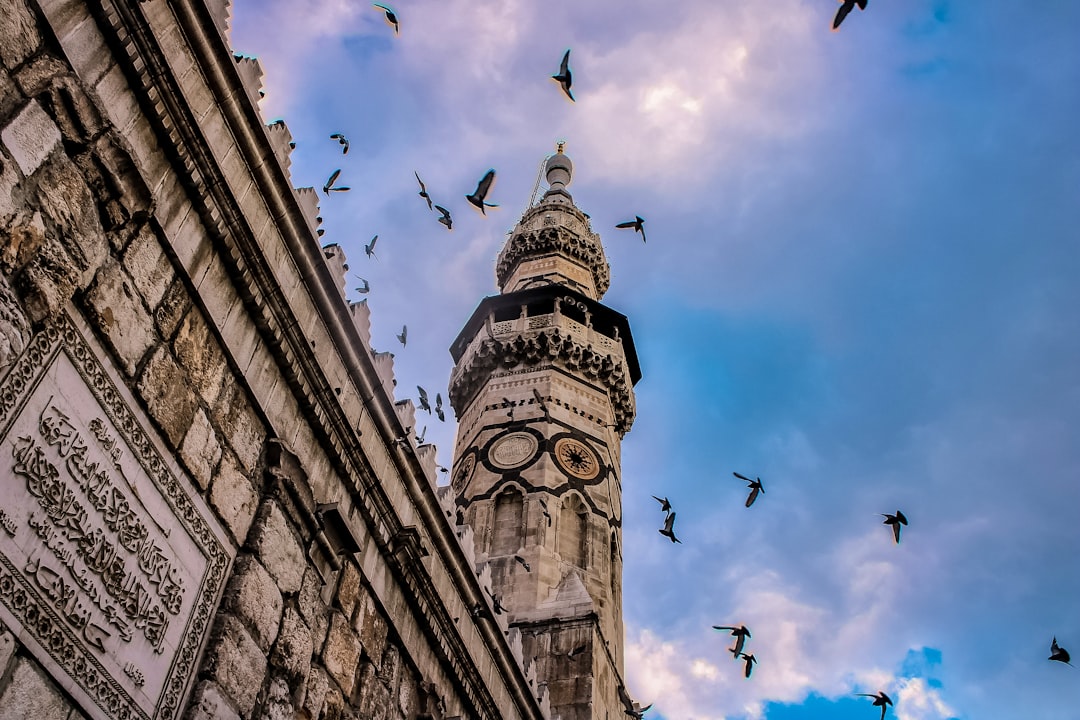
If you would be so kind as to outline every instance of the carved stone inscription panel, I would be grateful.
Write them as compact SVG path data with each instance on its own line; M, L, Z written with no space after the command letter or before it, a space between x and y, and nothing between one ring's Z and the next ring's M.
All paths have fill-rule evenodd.
M220 530L173 461L164 458L132 410L135 404L112 380L72 322L65 318L39 332L0 387L0 474L3 502L0 511L0 617L83 705L84 712L95 718L177 718L231 560Z

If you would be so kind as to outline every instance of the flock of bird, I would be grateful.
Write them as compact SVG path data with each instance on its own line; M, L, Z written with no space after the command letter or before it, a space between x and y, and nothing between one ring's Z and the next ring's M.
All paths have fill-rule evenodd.
M743 676L749 680L757 660L753 653L744 652L747 640L751 638L751 631L743 625L713 625L713 630L729 632L736 640L729 650L734 659L743 661ZM495 169L489 169L478 182L475 190L464 198L485 217L487 208L495 208L499 205L486 201L496 178ZM429 211L438 212L437 221L449 231L454 226L450 211L433 200L418 172L413 172L419 187L418 195L426 202ZM674 531L676 515L669 498L653 496L666 516L659 532L674 544L683 544ZM572 93L573 73L570 67L570 49L562 57L557 73L551 76L569 100L576 103ZM434 406L430 401L427 391L418 385L418 407L445 422L445 413L441 393L436 393ZM900 544L902 526L908 526L908 518L898 509L894 514L880 513L885 519L883 523L891 528L894 544ZM841 4L831 26L836 31L855 7L865 11L868 0L840 0ZM760 476L753 479L734 471L734 477L746 482L750 491L745 501L745 507L750 508L764 491ZM873 707L880 707L882 720L893 701L883 690L876 693L855 693L861 697L873 698ZM349 186L336 185L342 171L339 167L333 171L322 188L325 195L350 191ZM614 228L634 230L646 243L645 220L636 214L634 219L616 224ZM1055 636L1052 640L1049 660L1072 665L1069 652L1060 646ZM389 6L379 3L372 3L374 7L382 11L388 24L393 27L395 35L400 33L400 23L397 13ZM330 139L337 141L344 156L349 152L349 139L341 132L330 134ZM378 259L374 251L378 238L376 234L364 247L367 259ZM651 705L626 710L627 715L641 719ZM493 613L500 614L505 610L497 596L488 591L491 596ZM363 284L355 289L359 294L367 294L372 288L366 279L356 276ZM403 347L407 346L408 328L404 325L396 337ZM406 428L406 435L395 439L395 444L407 444L413 428ZM529 573L532 569L522 556L515 555L514 559ZM572 660L584 650L584 646L569 650L565 655ZM542 512L550 526L552 519L546 506L541 499ZM503 405L509 408L508 415L513 420L513 403L505 398ZM426 426L415 438L417 445L424 442ZM471 608L474 615L484 613L484 607ZM448 469L440 466L439 471L447 473ZM543 408L542 398L534 391Z

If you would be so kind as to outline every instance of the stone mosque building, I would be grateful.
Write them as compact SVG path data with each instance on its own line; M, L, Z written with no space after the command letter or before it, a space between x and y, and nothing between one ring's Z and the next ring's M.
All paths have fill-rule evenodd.
M439 485L434 446L416 443L412 402L394 400L393 356L371 349L368 306L344 298L345 259L337 246L319 246L317 194L290 184L290 133L281 121L266 126L258 111L261 69L228 45L228 0L0 0L0 720L360 719L615 720L641 711L624 686L620 442L636 416L633 386L641 375L626 317L600 303L611 279L600 239L568 192L573 166L561 149L546 162L547 193L526 211L497 258L498 294L482 300L450 349L455 364L448 391L459 427L449 485Z

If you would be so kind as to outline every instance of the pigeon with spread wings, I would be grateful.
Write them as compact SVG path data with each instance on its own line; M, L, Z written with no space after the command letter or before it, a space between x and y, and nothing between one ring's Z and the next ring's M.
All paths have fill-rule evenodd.
M752 505L757 498L759 494L764 492L760 477L753 480L737 472L733 472L734 476L749 483L748 487L751 491L744 505L748 508Z
M669 538L672 542L681 544L681 540L677 538L673 530L673 525L677 514L671 511L666 517L664 527L658 531L659 533Z
M386 5L378 3L372 3L373 6L383 11L386 20L394 29L396 36L399 32L399 21L393 9Z
M642 235L643 242L646 242L646 236L643 225L644 225L644 219L636 215L634 220L616 224L615 227L619 229L632 229Z
M563 91L571 101L575 101L571 92L572 78L572 74L568 64L570 53L569 48L563 56L558 74L550 77L559 83Z
M860 10L865 10L867 5L867 0L842 0L842 5L838 10L833 22L832 29L836 30L847 16L854 8L857 4Z
M485 207L497 207L497 205L486 202L486 197L489 192L495 177L495 173L494 169L489 169L478 183L477 187L474 193L466 196L467 201L481 211L481 213L486 215Z
M875 699L872 705L876 707L881 706L881 720L884 720L887 708L886 707L894 704L887 694L880 690L877 694L857 693L858 696L870 697Z

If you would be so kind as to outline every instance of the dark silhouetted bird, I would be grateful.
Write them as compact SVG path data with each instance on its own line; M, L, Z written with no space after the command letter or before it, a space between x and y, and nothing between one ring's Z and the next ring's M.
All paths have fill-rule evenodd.
M757 662L755 656L752 654L741 654L737 657L741 656L745 660L744 677L748 679L751 676L753 664Z
M538 498L538 502L541 507L543 516L547 519L547 525L550 527L552 523L552 518L550 514L546 503L542 498Z
M568 49L563 56L558 74L550 77L557 81L566 95L571 101L575 100L571 92L572 78L572 74L568 64L570 50Z
M749 508L757 498L759 493L763 493L764 491L760 478L753 480L737 472L733 472L734 476L749 483L748 487L751 491L746 501L745 506Z
M731 626L711 626L716 630L723 630L730 631L731 635L736 638L735 645L731 650L736 658L741 654L747 639L752 637L750 632L743 624L737 627Z
M438 392L436 395L436 400L434 409L435 413L439 420L444 422L445 418L441 396Z
M646 236L643 225L644 225L644 219L639 216L635 216L635 220L616 224L615 227L619 229L628 229L632 228L635 232L639 232L642 236L643 242L646 242Z
M514 420L514 409L515 403L504 396L502 399L503 407L508 407L509 409L507 413L508 418L512 421Z
M378 259L374 252L375 247L378 239L378 235L375 235L368 244L364 245L365 253L369 259L373 257L376 259Z
M356 290L359 294L367 294L370 290L370 286L369 282L365 279L358 276L354 276L364 284L360 287L357 287Z
M323 187L324 194L329 195L330 192L344 192L351 189L347 186L333 186L337 179L341 173L340 167L333 172Z
M1051 650L1051 656L1047 659L1061 662L1071 666L1070 655L1067 650L1059 646L1056 640L1056 636L1052 639Z
M645 713L651 708L653 704L651 702L649 705L642 707L638 707L634 709L628 709L625 711L627 715L638 720L642 720Z
M452 230L452 218L449 211L445 208L438 205L434 205L436 210L441 213L441 217L437 218L438 222L444 225L448 230Z
M492 609L496 615L502 614L506 609L501 603L499 598L496 594L489 590L485 589L492 601Z
M908 521L905 515L899 510L898 510L895 515L887 514L880 514L887 519L882 524L891 525L894 537L895 543L899 544L901 531L901 525L908 525Z
M426 431L426 427L425 425L421 432L415 436L416 443L419 447L419 445L423 445L425 441Z
M575 647L570 650L566 653L566 657L571 660L574 660L578 656L582 654L586 649L586 645L582 644Z
M651 496L661 504L661 510L664 512L671 512L671 506L669 501L667 497L661 498L655 496Z
M887 694L882 691L880 691L876 694L857 693L858 696L870 697L875 699L872 705L876 707L881 707L881 720L884 720L887 708L886 707L894 704Z
M395 12L388 6L378 3L373 3L374 7L381 9L384 13L386 21L394 28L395 34L399 34L399 22Z
M538 406L547 417L548 414L548 408L542 396L538 390L534 387L532 391L533 396Z
M416 171L414 171L414 175L415 175L420 187L419 196L426 200L430 212L433 206L432 200L426 190L426 187Z
M661 532L659 533L669 538L674 543L682 543L676 536L673 530L673 525L677 514L671 511L666 517L664 527L658 531Z
M407 326L403 325L402 332L396 336L403 346L407 346Z
M522 556L514 554L514 558L527 572L531 572L531 567Z
M329 136L332 139L336 139L339 143L342 148L343 155L347 154L350 146L348 139L343 134L339 133L335 133Z
M421 410L426 410L430 415L432 411L428 396L424 388L418 385L417 387L419 394L419 402Z
M495 177L495 171L490 168L480 180L474 193L466 196L467 201L480 210L482 214L486 214L484 207L498 207L496 205L486 202L486 197L490 189Z
M854 8L857 4L860 10L865 10L867 5L867 0L842 0L842 5L838 10L833 22L832 26L834 30L838 29L840 25L847 16Z

